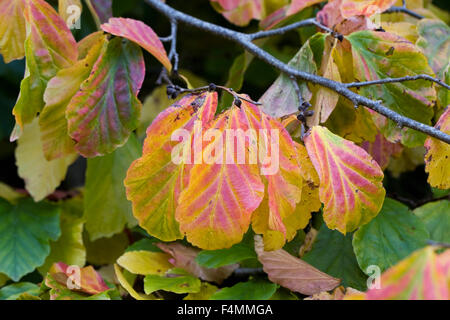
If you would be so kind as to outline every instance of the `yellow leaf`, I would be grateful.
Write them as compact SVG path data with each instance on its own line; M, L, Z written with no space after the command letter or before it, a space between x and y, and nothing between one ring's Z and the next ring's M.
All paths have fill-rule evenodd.
M163 253L159 252L141 251L131 251L123 254L117 261L120 266L135 274L146 275L150 274L157 275L164 275L169 269L173 268L173 264L169 263L170 255Z

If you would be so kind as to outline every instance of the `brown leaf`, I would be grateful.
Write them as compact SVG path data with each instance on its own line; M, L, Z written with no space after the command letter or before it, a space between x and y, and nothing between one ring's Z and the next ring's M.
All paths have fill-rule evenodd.
M304 256L306 253L310 251L318 233L317 229L311 228L309 232L306 234L304 242L302 246L300 247L299 252L299 256L300 258Z
M319 293L323 291L328 291L333 289L339 285L340 279L332 277L324 273L298 258L294 257L284 250L268 251L264 251L264 244L261 236L255 236L255 250L258 256L259 261L263 264L263 270L267 273L270 280L271 281L291 290L306 295L311 295Z
M220 284L233 273L233 271L239 267L239 264L234 264L217 268L209 268L200 266L195 260L200 250L182 245L182 244L174 242L175 243L158 243L157 246L162 250L173 257L168 261L177 268L181 268L203 280L213 282Z

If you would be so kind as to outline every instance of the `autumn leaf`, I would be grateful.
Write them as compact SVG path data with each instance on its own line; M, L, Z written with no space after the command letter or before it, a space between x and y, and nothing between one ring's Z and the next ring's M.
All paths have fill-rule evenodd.
M233 0L211 0L213 6L217 11L221 12L224 17L229 21L234 24L240 26L245 26L249 24L252 19L260 19L263 17L263 13L264 9L263 4L264 0L243 0L239 1ZM216 2L219 6L215 5Z
M231 275L234 270L238 268L238 264L233 264L216 268L209 268L199 265L196 258L200 251L197 249L185 246L179 243L172 243L168 244L162 243L158 243L157 246L172 257L168 261L177 268L181 268L203 280L220 284Z
M79 287L74 290L81 292L93 295L101 293L105 291L109 290L109 288L104 281L100 275L95 270L92 266L88 266L77 270L80 271L74 271L74 269L65 264L60 262L61 263L56 263L50 268L49 273L52 277L55 280L61 285L65 286L72 281L75 287ZM52 287L51 283L46 280L46 286Z
M298 111L299 103L297 94L293 83L289 76L281 74L259 100L262 105L262 109L266 114L276 118L278 118L296 113ZM318 34L307 41L291 60L289 61L288 65L293 68L314 74L317 74L317 67L314 61L314 54L311 48L311 43L321 39L322 35ZM299 84L303 98L308 101L312 98L312 94L306 83L307 82L300 82Z
M0 52L6 64L14 60L23 58L25 54L24 44L26 37L26 26L23 14L27 0L12 0L8 1L0 1Z
M125 18L112 18L106 23L101 26L103 30L114 35L126 38L129 40L134 42L139 45L150 53L163 64L165 68L170 71L172 67L171 63L167 55L163 45L156 33L151 28L141 21Z
M365 299L370 300L449 300L448 275L444 258L448 257L448 251L439 255L435 253L435 248L429 246L415 252L382 274L380 280L382 287L368 290L365 295Z
M359 81L367 81L425 74L434 76L433 70L429 66L426 58L417 47L408 41L396 35L385 32L359 31L345 37L350 41L352 48L354 77ZM433 113L432 105L436 97L436 92L431 82L423 80L418 80L372 86L363 86L359 90L362 95L375 99L380 99L389 108L402 115L426 124L430 124ZM396 123L374 112L375 123L388 140L392 142L400 142L409 147L421 145L425 138L424 134L413 131L409 128L399 129Z
M360 146L369 153L374 159L378 163L382 170L386 169L390 161L391 157L395 156L400 154L403 149L402 145L399 143L394 143L390 142L381 134L377 134L374 142L364 141Z
M172 141L171 136L176 129L185 130L189 133L188 142L184 141L185 145L190 146L194 124L196 120L206 124L213 118L217 107L217 93L212 92L199 95L187 95L162 112L152 123L147 131L147 137L144 143L143 156L132 163L128 171L127 176L124 182L127 190L127 197L133 204L133 213L140 225L152 235L164 241L171 241L182 238L178 223L175 219L175 213L178 195L186 181L184 181L187 176L187 169L182 160L178 165L172 160L172 153L175 147L180 145L180 141Z
M344 18L347 18L358 15L371 16L378 13L382 13L393 5L398 0L342 0L340 8L341 13Z
M107 41L105 36L99 32L92 34L84 39L78 44L79 60L74 65L59 71L48 83L44 95L45 105L39 118L39 123L42 139L44 154L47 160L52 160L66 156L75 152L75 143L68 134L68 125L66 117L66 110L72 99L78 92L82 83L88 78L92 69L100 54L107 47ZM85 46L89 46L89 50L83 53Z
M264 244L260 236L255 236L255 251L257 252L259 261L263 264L263 268L271 281L291 290L297 292L307 295L312 295L324 291L328 291L333 289L339 285L340 280L332 277L324 273L298 258L291 255L287 252L281 249L274 251L264 251Z
M179 223L181 231L185 233L189 242L203 249L211 250L226 248L241 241L250 224L251 214L260 204L264 195L264 186L261 180L258 166L255 162L251 165L250 155L248 161L246 149L239 150L239 142L236 135L228 139L233 143L233 149L229 144L223 152L223 142L227 140L227 132L238 132L238 128L245 133L250 127L249 119L243 110L234 106L220 115L204 129L214 133L214 137L210 137L211 141L203 145L203 164L193 164L189 177L189 184L180 194L176 211L176 219ZM244 157L242 160L235 159L235 155ZM250 143L248 148L254 148L254 144ZM245 137L244 143L252 138Z
M449 62L450 50L450 27L445 23L439 20L423 19L417 23L417 31L419 35L419 39L417 40L416 45L421 48L428 60L430 65L438 77L442 77L443 70Z
M138 125L138 120L141 109L141 103L137 97L145 75L145 66L141 50L136 44L117 38L110 40L106 49L101 53L96 62L89 77L82 83L78 92L72 99L67 107L66 114L68 121L68 133L75 142L75 149L85 157L91 157L108 154L126 142L130 134Z
M41 139L39 127L37 118L33 122L24 126L23 133L17 143L17 147L15 151L16 164L18 168L18 174L25 182L25 186L27 190L31 195L35 201L40 201L55 191L56 188L60 186L61 182L65 179L68 168L74 162L78 156L75 152L63 157L49 161L45 157L43 150L43 143Z
M263 179L267 187L267 204L268 208L267 229L280 232L286 237L286 227L282 220L287 218L294 213L295 208L301 199L301 194L303 183L296 146L293 140L280 122L273 118L265 114L256 106L250 103L244 101L239 110L244 113L251 128L256 132L266 132L266 138L260 135L259 148L263 148L267 153L262 161L265 162L260 164ZM254 213L252 219L254 224L258 214L265 214L260 210L266 210L265 206L258 211Z
M77 59L78 53L76 47L76 43L71 33L66 24L52 7L46 2L42 0L26 0L23 13L27 27L27 37L25 41L26 68L25 77L22 81L19 96L13 111L18 125L23 128L23 125L32 121L39 112L43 109L44 105L43 95L48 81L61 69L71 66ZM12 139L18 138L18 136L13 136Z
M315 126L304 140L306 148L313 164L319 175L320 181L320 199L324 206L324 219L330 229L336 229L343 233L350 232L362 225L367 223L378 214L383 203L385 191L382 185L383 173L380 167L364 150L353 143L331 133L327 128Z
M98 26L102 23L106 23L113 15L112 8L112 0L85 0L88 7Z
M130 251L125 253L117 259L117 264L119 265L127 270L132 273L142 275L146 275L150 274L161 275L165 274L172 266L169 262L170 255L160 252L154 252L142 250L136 251Z
M80 18L81 16L82 11L83 7L81 1L82 0L58 0L58 12L62 19L67 23L68 27L75 25L75 21L76 22L74 18ZM76 8L77 6L78 10Z
M450 168L449 164L450 152L450 145L431 137L428 137L425 143L425 147L427 151L425 158L425 171L429 174L428 181L431 186L442 189L450 189ZM450 108L448 107L441 116L435 127L440 130L450 135Z

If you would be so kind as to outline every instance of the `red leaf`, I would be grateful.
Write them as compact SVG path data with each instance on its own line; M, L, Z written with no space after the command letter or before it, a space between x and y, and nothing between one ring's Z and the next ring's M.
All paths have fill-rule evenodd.
M114 35L126 38L136 43L152 54L155 58L161 62L168 71L172 70L172 66L163 45L158 36L151 28L141 21L125 18L111 18L108 23L102 25L101 28L105 31Z

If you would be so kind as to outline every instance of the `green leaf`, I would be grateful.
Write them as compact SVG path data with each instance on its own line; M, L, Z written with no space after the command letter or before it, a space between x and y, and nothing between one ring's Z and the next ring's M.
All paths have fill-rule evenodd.
M426 58L415 45L396 35L386 32L360 31L353 33L347 37L352 46L353 64L354 75L357 81L369 81L392 77L392 78L425 74L434 76L434 72L430 67ZM360 93L369 98L382 100L385 106L402 115L426 124L430 124L433 113L433 103L436 99L436 93L431 82L423 80L419 80L360 87ZM396 123L374 113L377 126L392 143L399 140L408 147L423 145L425 138L424 134L405 128L400 131Z
M292 114L298 111L299 101L292 81L288 75L281 74L268 90L264 94L260 99L263 111L271 116L276 118ZM313 45L319 44L326 39L324 35L319 33L314 36L306 43L301 48L288 64L290 67L313 74L317 74L317 67L314 61ZM302 81L299 84L303 98L308 101L311 99L311 93L306 83Z
M415 215L419 217L424 223L426 227L430 234L430 239L436 241L441 242L450 243L450 200L440 200L442 201L431 202L424 205L414 210Z
M73 97L66 110L66 116L68 120L68 132L75 142L75 149L85 157L93 157L110 153L126 142L133 130L137 128L141 111L141 103L137 97L145 75L145 65L140 47L129 41L119 38L115 38L109 41L106 49L99 56L88 79L83 82L77 94Z
M450 53L450 27L441 20L423 19L417 23L417 30L420 37L415 44L424 51L423 52L428 59L429 64L437 75L440 76L443 70L449 61Z
M33 271L36 267L41 266L50 252L50 240L56 241L59 237L61 232L59 218L60 209L53 205L44 202L38 203L34 203L30 198L19 200L18 204L14 206L7 202L6 200L0 199L0 249L0 272L4 273L13 280L17 281L23 276Z
M32 123L25 125L22 136L19 138L17 147L15 152L16 162L19 176L25 181L25 186L27 190L32 196L35 201L40 201L53 192L60 184L65 177L69 166L75 161L78 156L77 154L73 154L57 159L49 161L45 158L37 118Z
M160 241L155 238L149 239L148 238L144 238L131 244L125 251L125 252L138 251L146 251L157 252L161 252L163 251L154 244L159 242Z
M353 246L359 265L364 272L371 265L376 265L383 271L389 268L415 251L425 246L429 235L423 222L418 218L404 205L392 199L386 198L381 211L371 222L361 227L355 233L353 239Z
M328 229L324 223L319 231L315 242L311 251L306 254L302 259L322 271L334 277L341 279L343 287L351 287L360 290L366 290L366 276L360 269L353 250L352 243L352 233L347 233L346 237L339 232Z
M125 233L120 233L113 236L109 238L101 238L94 241L90 241L86 231L83 236L84 244L86 248L87 252L87 260L90 264L97 265L104 265L114 263L120 256L125 250L128 247L129 243L128 239Z
M132 162L140 156L141 150L141 146L134 134L131 134L130 138L127 143L110 154L105 156L88 159L86 176L86 180L84 202L84 216L86 220L86 228L92 241L105 237L109 237L122 231L127 224L130 229L138 224L132 213L131 203L127 200L125 189L123 182L126 176L127 171Z
M239 243L234 245L230 248L226 249L212 250L204 250L200 252L197 256L195 260L202 266L209 268L217 268L228 265L251 259L257 259L256 253L254 249L254 242L253 238L254 234L252 232L248 232L245 236L243 241Z
M35 284L27 282L24 282L20 283L16 283L6 286L1 289L0 290L0 300L17 300L22 294L27 293L31 295L37 296L38 295L40 290L39 288L40 287Z
M146 275L144 279L144 290L146 294L149 294L156 291L161 290L172 292L180 294L185 293L196 293L200 291L201 287L201 281L197 278L191 275L182 269L177 268L167 271L166 276L150 275Z
M84 246L82 236L84 221L81 217L80 212L82 215L82 203L78 198L74 198L60 203L61 211L60 221L61 231L61 237L55 242L50 242L51 249L50 254L45 261L44 265L38 268L39 272L43 275L45 275L52 265L57 262L62 262L68 265L76 265L82 267L85 265L86 259L86 250Z
M235 285L231 287L224 288L218 291L211 296L210 300L267 300L271 298L275 293L278 288L278 285L264 280L256 280L254 279L247 282L242 282Z

